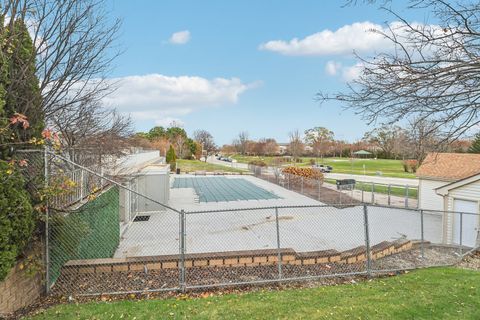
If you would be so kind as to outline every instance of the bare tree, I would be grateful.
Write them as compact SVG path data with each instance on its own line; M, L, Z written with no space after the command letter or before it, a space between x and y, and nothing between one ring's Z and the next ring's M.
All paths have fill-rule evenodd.
M188 154L189 149L188 148L187 141L187 137L183 135L176 135L171 139L175 149L178 157L182 159L186 158Z
M315 127L305 131L305 142L310 145L315 153L316 153L317 157L319 156L323 157L334 137L334 133L326 128L324 127Z
M247 148L249 140L249 136L248 132L244 131L243 131L238 134L238 137L236 141L238 145L239 151L242 155L245 155L247 151Z
M6 24L13 25L16 20L25 21L32 37L36 52L32 59L36 60L37 75L40 80L40 88L42 95L42 107L48 122L55 113L67 109L74 110L88 102L92 104L96 104L113 90L113 83L105 78L112 68L112 63L120 52L115 46L115 42L120 26L120 20L111 19L105 9L105 0L61 0L0 0L0 17Z
M201 145L203 153L205 153L204 157L205 161L206 162L209 155L211 155L216 149L216 145L215 145L213 137L208 131L204 130L196 130L194 133L194 140L198 142Z
M424 160L428 152L437 151L442 151L442 149L446 147L445 139L440 132L433 123L420 118L421 119L414 119L409 122L408 131L409 135L408 138L410 150L411 157L415 159L420 163Z
M271 138L267 138L266 140L265 138L265 144L264 151L266 155L273 155L277 153L278 151L278 145L275 139Z
M50 121L56 131L60 132L60 141L62 149L66 151L72 160L83 165L100 164L105 156L120 156L126 153L126 149L130 144L128 139L132 134L132 123L130 118L120 115L114 110L106 109L87 102L78 106L78 110L62 109L53 114Z
M388 31L371 30L381 34L391 42L392 50L370 57L358 57L363 67L359 78L351 82L346 91L333 94L319 93L318 98L322 101L333 99L341 101L349 108L362 115L369 123L380 122L391 125L404 119L429 122L433 131L441 130L444 134L443 138L447 140L457 139L479 123L480 97L480 10L480 3L475 1L416 0L410 2L409 8L428 11L435 20L434 24L410 23L387 7L382 7L401 23L389 25Z
M298 129L295 130L289 133L289 144L288 148L294 160L298 159L299 156L303 153L304 149L304 147L300 133Z
M396 152L400 146L400 141L398 140L403 137L402 133L403 129L398 126L383 126L374 129L364 134L364 139L378 148L382 151L383 157L388 158L396 158L397 154Z

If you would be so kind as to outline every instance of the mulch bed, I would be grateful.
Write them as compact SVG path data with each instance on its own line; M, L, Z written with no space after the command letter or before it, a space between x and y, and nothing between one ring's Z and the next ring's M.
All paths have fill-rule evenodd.
M477 270L479 270L480 272L480 251L478 251L464 258L458 265L458 267L466 269Z
M422 257L421 249L418 248L383 258L372 262L372 269L377 270L383 270L406 269L419 268L437 266L453 265L459 262L460 256L459 249L457 248L438 246L426 246L424 250L424 256Z

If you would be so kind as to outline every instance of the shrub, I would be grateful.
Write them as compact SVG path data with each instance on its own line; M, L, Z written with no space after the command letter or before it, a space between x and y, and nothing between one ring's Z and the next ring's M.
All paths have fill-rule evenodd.
M248 164L254 166L262 167L266 167L267 166L266 162L265 162L261 160L253 160L248 163Z
M315 165L316 163L315 159L309 159L309 164L311 165Z
M300 167L290 166L282 169L282 173L285 174L285 178L289 186L298 186L296 187L305 186L315 188L319 185L323 184L324 177L322 172L317 169L305 167L306 168Z
M282 172L286 174L289 174L310 179L319 180L323 180L324 177L321 171L313 168L289 166L283 169Z
M25 189L25 181L19 172L6 162L0 160L0 281L4 279L14 265L17 257L21 254L31 238L35 225L35 219L29 195Z
M405 160L403 161L403 165L405 172L410 172L415 173L418 168L418 161L414 159L408 159L410 160Z

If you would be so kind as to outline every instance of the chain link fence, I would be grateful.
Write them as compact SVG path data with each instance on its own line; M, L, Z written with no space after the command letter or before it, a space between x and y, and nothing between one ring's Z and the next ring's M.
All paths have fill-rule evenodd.
M340 184L339 180L326 178L322 180L306 178L283 172L281 167L264 167L249 164L249 170L257 177L297 192L327 204L342 204L365 203L388 206L410 208L418 208L418 187L409 185L387 184L375 182L366 182L358 181L358 177L352 175L351 179L340 179L343 180L350 180L349 184Z
M262 284L343 276L363 276L422 267L453 264L478 245L478 231L470 226L480 218L476 214L428 211L364 204L356 200L328 205L292 206L189 211L173 208L147 195L150 189L157 191L156 186L146 183L146 178L137 172L122 176L81 166L54 152L37 150L18 153L28 164L23 174L44 193L46 200L46 271L47 287L51 293L66 296L139 293L162 291L180 291L221 286ZM308 181L274 172L262 178L288 189L321 198L324 188L319 181ZM266 175L263 168L257 176Z

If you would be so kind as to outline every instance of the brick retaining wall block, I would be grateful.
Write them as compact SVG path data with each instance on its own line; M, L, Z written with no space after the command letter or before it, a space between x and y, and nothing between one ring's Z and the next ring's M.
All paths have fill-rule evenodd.
M328 250L305 252L297 252L290 248L285 248L280 250L272 249L244 251L218 252L213 253L191 254L185 254L185 268L199 267L203 268L214 267L228 267L273 265L278 263L278 257L279 253L283 264L298 265L329 264L354 264L361 263L367 260L366 246L360 246L355 248L341 252L334 250ZM180 255L157 256L122 258L82 260L72 260L66 263L62 269L62 273L101 273L135 271L143 271L178 268ZM409 240L402 239L392 242L385 241L375 245L370 248L371 259L373 260L415 248Z
M45 292L43 272L39 270L35 275L30 275L24 264L26 261L19 261L2 282L0 282L0 319L3 315L7 315L12 313L31 304ZM33 255L37 255L41 256L41 248L33 250ZM29 253L26 254L28 257Z

